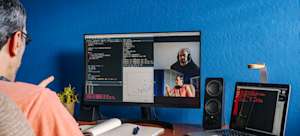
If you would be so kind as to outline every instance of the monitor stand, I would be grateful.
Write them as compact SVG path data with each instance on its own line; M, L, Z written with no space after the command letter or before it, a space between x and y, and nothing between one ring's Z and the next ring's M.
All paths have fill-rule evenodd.
M82 121L95 121L103 119L103 118L99 110L99 105L86 105L82 104L80 108L79 118L78 116L77 120Z
M152 119L151 116L152 118L151 113L151 107L143 107L139 108L141 109L141 120L124 120L124 122L131 123L136 123L147 124L151 124L158 125L164 128L173 129L173 125L171 123L155 120Z

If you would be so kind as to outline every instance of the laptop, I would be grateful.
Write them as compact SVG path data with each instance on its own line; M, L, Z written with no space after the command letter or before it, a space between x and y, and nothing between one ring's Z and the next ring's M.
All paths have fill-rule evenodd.
M232 135L269 136L285 136L285 129L288 110L289 100L291 90L290 85L284 84L275 84L257 83L253 83L237 82L235 88L234 99L233 101L229 129L222 129L210 130L199 132L193 132L186 134L189 136L227 136Z

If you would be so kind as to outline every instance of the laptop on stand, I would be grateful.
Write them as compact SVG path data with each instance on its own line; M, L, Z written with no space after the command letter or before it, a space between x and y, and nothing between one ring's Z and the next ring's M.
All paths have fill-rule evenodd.
M290 91L291 90L290 85L284 84L275 84L257 83L253 83L237 82L235 88L234 98L232 106L231 117L230 124L228 129L222 129L210 130L199 132L193 132L186 134L189 136L228 136L233 135L244 136L242 135L251 136L285 136L285 129L288 110Z

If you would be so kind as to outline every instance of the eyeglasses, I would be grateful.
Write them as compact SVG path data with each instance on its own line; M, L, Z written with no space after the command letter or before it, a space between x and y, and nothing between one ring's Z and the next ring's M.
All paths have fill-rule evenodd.
M32 40L32 38L26 33L22 31L21 32L24 36L26 45L28 45Z
M25 39L25 44L28 45L32 40L30 36L26 33L22 31L20 31L24 37ZM5 40L1 41L0 40L0 45L2 45L6 43L8 39L14 35L14 34L18 31L14 32L6 36Z

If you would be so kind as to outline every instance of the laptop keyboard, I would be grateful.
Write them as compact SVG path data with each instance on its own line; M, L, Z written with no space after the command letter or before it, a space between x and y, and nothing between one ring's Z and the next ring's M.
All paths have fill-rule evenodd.
M208 133L214 133L218 136L255 136L255 135L242 132L230 129L223 129L219 130L215 130Z

